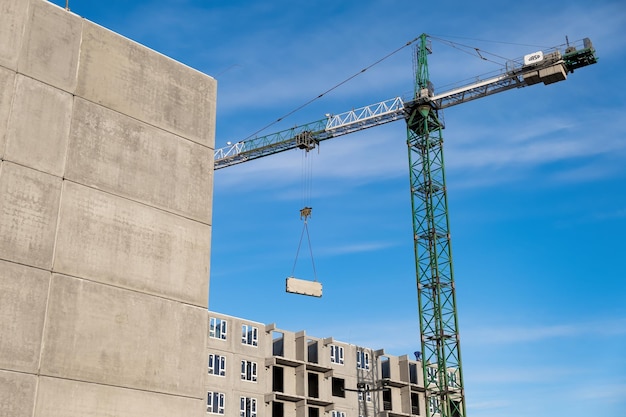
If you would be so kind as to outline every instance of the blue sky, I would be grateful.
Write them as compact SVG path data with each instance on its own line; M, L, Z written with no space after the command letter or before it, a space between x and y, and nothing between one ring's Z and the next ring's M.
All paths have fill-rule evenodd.
M445 148L450 219L468 414L481 417L624 416L626 407L626 160L626 4L622 1L530 1L495 4L491 1L412 2L391 0L369 1L198 1L69 1L74 12L218 79L217 147L246 138L423 33L478 48L492 57L516 58L536 50L588 37L594 42L600 63L577 71L565 82L514 90L445 110ZM210 309L308 334L386 350L398 356L420 349L404 122L397 122L328 141L305 159L297 150L217 171L215 177ZM269 133L411 92L413 84L412 48L405 49L262 133ZM298 213L303 203L303 165L312 165L310 238L318 278L325 292L320 299L284 293L284 278L291 274L303 225ZM429 57L430 78L436 89L495 70L496 64L433 40L434 53ZM301 251L294 275L303 279L314 279L306 244Z

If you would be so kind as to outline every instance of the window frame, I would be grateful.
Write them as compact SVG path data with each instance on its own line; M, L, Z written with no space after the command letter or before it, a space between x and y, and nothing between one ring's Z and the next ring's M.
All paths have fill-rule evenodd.
M258 327L247 324L242 324L242 338L241 340L243 345L253 346L254 347L258 347Z
M344 347L342 346L337 345L333 344L330 344L330 357L331 363L339 364L340 365L344 365Z
M357 368L359 369L370 370L370 357L369 352L364 349L357 349Z
M240 417L257 417L257 399L253 397L248 397L240 396Z
M209 330L209 337L214 339L223 340L227 340L227 320L216 317L210 317Z
M256 362L245 360L241 360L241 380L252 382L256 383L258 379L258 375L257 373L258 367Z
M217 376L224 377L226 372L226 357L222 355L214 354L209 354L208 363L208 374Z
M225 415L225 394L220 392L212 391L207 391L207 413L212 414ZM217 399L217 403L215 406L213 403L214 399ZM208 409L211 408L211 411Z

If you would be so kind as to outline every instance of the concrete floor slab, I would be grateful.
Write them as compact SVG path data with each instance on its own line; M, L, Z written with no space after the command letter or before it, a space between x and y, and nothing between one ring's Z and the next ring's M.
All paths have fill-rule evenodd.
M23 372L36 373L38 369L42 335L48 294L49 283L51 276L49 272L5 261L0 261L0 368Z
M75 278L54 274L51 285L40 372L45 375L197 398L202 398L202 383L206 367L197 365L206 361L204 332L197 330L206 328L207 316L205 309L167 300L162 298Z
M5 159L60 177L63 175L68 140L71 121L71 112L73 101L73 95L35 80L18 74L16 78L15 96L11 113L7 126L5 153Z
M48 174L8 162L3 160L0 164L0 259L12 261L46 269L51 269L61 189L61 179Z

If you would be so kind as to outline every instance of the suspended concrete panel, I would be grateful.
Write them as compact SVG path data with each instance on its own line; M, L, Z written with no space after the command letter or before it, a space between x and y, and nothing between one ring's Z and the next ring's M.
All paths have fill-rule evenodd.
M82 40L80 70L78 80L77 95L101 105L154 125L212 148L215 119L215 106L216 84L207 82L206 75L195 71L138 44L131 42L124 38L90 22L85 21Z
M54 271L181 301L207 308L207 302L210 253L210 226L119 197L70 182L65 180L61 205Z
M23 0L1 0L0 5L0 65L12 70L16 70L24 32L25 23L27 19L28 10L30 2Z
M7 126L5 158L9 160L59 177L63 175L71 118L71 113L73 98L70 94L25 76L17 75L16 79L15 96L10 117Z
M5 161L0 163L0 259L7 260L47 269L51 269L54 244L62 182L60 178Z
M27 26L29 30L25 32L21 53L18 64L18 72L37 79L60 89L73 93L75 89L83 20L78 16L68 12L46 1L31 1L30 5Z
M48 293L49 283L51 276L50 272L25 266L10 262L0 261L0 368L5 369L10 368L16 371L36 373L38 369L42 336ZM0 411L4 410L0 406Z
M21 373L0 370L0 415L10 417L32 417L37 381L37 377L33 375Z
M202 329L206 328L206 309L191 306L157 297L147 297L143 294L85 280L55 274L52 279L40 373L45 375L191 397L202 397L202 379L207 366L198 366L198 357L204 356L205 335Z
M322 286L321 282L304 280L293 277L288 277L286 280L286 292L292 293L311 296L320 297L322 296Z
M211 192L213 180L213 169L209 161L213 161L213 153L211 149L93 103L77 98L74 105L73 122L65 178L173 212L209 224L211 220Z

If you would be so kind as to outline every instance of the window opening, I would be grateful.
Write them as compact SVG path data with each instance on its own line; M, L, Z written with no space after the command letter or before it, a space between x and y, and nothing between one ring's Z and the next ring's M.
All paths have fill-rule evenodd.
M448 386L451 388L457 388L459 387L457 379L457 373L454 371L449 371L447 372L448 378Z
M332 377L332 395L334 396L341 397L345 397L345 383L344 379Z
M358 349L360 350L357 350L357 368L360 369L368 370L370 369L370 365L369 360L370 357L368 352L362 349Z
M241 379L246 381L257 382L257 363L245 360L241 360Z
M207 413L215 414L219 414L223 415L225 410L225 394L218 392L213 392L209 391L207 394Z
M358 391L358 400L362 402L365 398L365 401L370 402L372 401L371 388L369 384L365 384L362 389Z
M240 417L256 417L257 413L257 409L256 398L246 397L240 397Z
M244 324L242 326L242 344L253 346L258 346L258 328L250 325Z
M437 397L429 397L429 410L431 415L436 414L440 414L440 399Z
M216 317L210 317L210 322L209 337L218 339L226 340L227 334L227 321Z
M344 363L344 349L342 346L334 345L330 344L331 363L334 363L343 365Z
M225 368L226 370L225 364L226 358L220 355L210 354L208 364L208 373L212 375L221 376L225 376Z
M438 379L438 372L437 368L431 366L427 368L427 372L428 384L433 383L437 383Z

